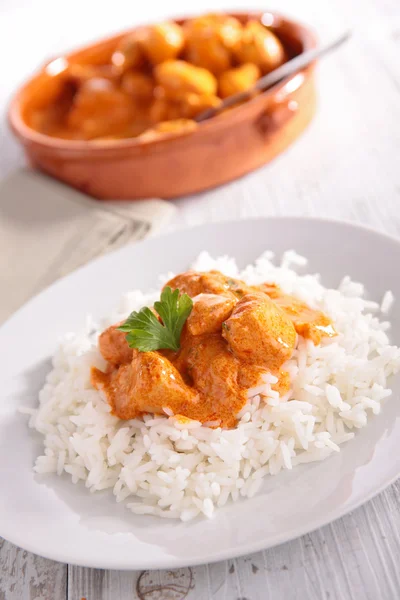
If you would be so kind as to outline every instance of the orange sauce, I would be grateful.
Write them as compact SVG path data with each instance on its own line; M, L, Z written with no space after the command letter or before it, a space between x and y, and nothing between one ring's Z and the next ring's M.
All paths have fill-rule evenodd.
M113 326L104 331L99 339L100 351L109 364L107 373L92 367L91 380L94 387L103 390L114 414L122 419L131 419L147 413L165 414L171 411L181 419L193 419L205 423L211 421L226 427L234 427L239 412L247 402L248 389L259 384L261 375L269 371L279 379L273 388L283 395L290 390L290 376L284 369L284 363L291 357L296 341L296 332L318 344L323 337L336 335L332 322L324 313L315 310L293 297L285 295L276 285L248 286L242 281L226 277L217 271L202 273L191 271L177 276L167 284L194 297L194 308L182 331L180 351L176 352L164 350L148 352L139 352L128 347L124 334Z

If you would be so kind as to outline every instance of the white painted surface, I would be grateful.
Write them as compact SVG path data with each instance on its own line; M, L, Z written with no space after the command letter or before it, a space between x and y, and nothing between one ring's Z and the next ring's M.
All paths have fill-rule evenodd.
M198 196L177 201L178 213L170 227L177 227L217 220L275 214L307 214L355 220L400 237L400 59L400 8L398 0L340 0L330 3L313 0L275 0L267 6L294 15L313 25L325 40L351 25L355 31L354 39L338 55L327 58L319 69L320 106L317 117L302 138L272 164L231 185ZM0 600L28 599L111 600L184 598L175 581L192 582L192 588L186 597L190 600L216 600L347 599L398 599L400 595L398 558L400 554L400 487L398 482L372 502L333 524L295 541L247 558L193 569L192 580L189 573L155 573L152 579L146 573L140 580L137 594L138 573L106 572L70 567L66 579L66 567L35 557L4 543L0 547ZM72 0L64 4L42 0L38 2L1 0L0 41L3 59L0 98L2 112L15 86L45 59L63 49L122 28L142 19L152 20L159 15L188 13L184 0L146 3L118 0L113 3ZM0 161L1 176L22 163L21 153L2 122ZM244 6L243 2L224 1L201 3L197 0L191 4L190 13L210 7Z

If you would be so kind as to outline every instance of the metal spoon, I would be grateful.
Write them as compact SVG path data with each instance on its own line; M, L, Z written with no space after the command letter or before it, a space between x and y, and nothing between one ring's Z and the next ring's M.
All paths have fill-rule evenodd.
M207 109L195 117L194 121L201 122L215 116L227 108L251 98L255 92L265 91L283 79L298 72L316 60L338 48L352 36L349 30L332 42L324 46L307 51L300 54L259 79L256 84L247 90L232 95L225 99L219 106Z

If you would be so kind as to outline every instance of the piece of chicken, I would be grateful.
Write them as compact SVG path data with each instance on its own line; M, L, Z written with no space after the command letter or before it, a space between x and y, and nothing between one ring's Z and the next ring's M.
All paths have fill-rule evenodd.
M100 352L105 360L114 366L118 366L122 364L126 364L132 362L133 355L137 353L137 350L130 348L126 340L126 333L117 329L117 327L122 323L118 323L107 328L99 337L98 343Z
M154 70L154 75L157 82L163 89L167 97L171 99L179 98L184 93L192 93L210 95L216 95L217 89L217 81L211 72L203 68L195 66L183 60L168 60L156 66Z
M239 92L245 91L254 85L261 75L261 69L256 65L251 63L247 63L241 66L225 71L219 78L219 94L223 99Z
M239 298L253 289L248 286L241 280L229 277L224 275L218 271L214 270L207 272L199 272L190 270L173 278L164 285L174 289L178 289L182 292L187 294L192 298L202 293L217 294L225 295L232 297Z
M286 61L286 56L284 47L276 35L262 25L259 21L252 20L247 23L245 27L239 43L235 46L234 51L237 60L241 63L251 63L258 66L263 73L267 73L275 69Z
M193 298L193 308L187 320L186 325L188 331L191 335L196 336L207 333L220 333L222 324L230 315L236 303L236 299L225 296L213 294L207 294L201 293Z
M228 69L232 66L232 50L234 46L238 44L242 34L242 24L234 17L221 14L211 14L188 20L184 25L184 30L186 38L186 57L189 62L207 69L217 75Z
M185 360L188 373L192 379L195 387L200 391L203 397L203 408L208 420L220 420L222 426L231 427L236 423L236 416L247 400L246 389L240 385L238 380L241 367L240 363L229 350L228 346L220 334L207 334L186 339L186 355ZM253 386L256 380L252 380Z
M320 344L322 337L335 337L337 333L330 318L324 312L312 308L300 300L291 295L283 293L279 286L272 284L262 284L259 288L267 294L285 313L292 322L297 333L303 337L312 340L315 345Z
M238 302L228 320L223 323L222 334L227 341L235 356L244 361L259 365L274 371L279 370L283 363L291 357L296 343L296 332L292 323L282 310L269 298L261 292L246 295Z
M196 413L196 406L199 402L199 395L197 391L185 384L179 372L169 360L157 352L138 352L130 363L122 365L110 373L104 373L93 367L91 379L93 386L103 391L115 415L122 419L131 419L146 413L165 414L164 408L170 409L174 414L183 414L191 418L195 418Z
M206 292L202 280L204 273L192 270L189 270L174 277L166 283L164 287L169 287L173 290L178 288L181 293L185 293L191 297L197 296L199 294Z

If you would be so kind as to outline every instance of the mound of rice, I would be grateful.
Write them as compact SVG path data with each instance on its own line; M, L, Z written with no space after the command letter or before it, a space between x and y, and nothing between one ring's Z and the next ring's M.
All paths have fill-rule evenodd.
M363 299L364 287L345 277L337 290L323 288L317 275L298 275L295 268L304 267L307 261L293 251L287 251L280 266L274 266L272 253L266 252L252 265L239 272L234 260L228 257L213 259L205 252L200 255L192 268L204 271L216 268L228 275L240 277L248 283L275 282L285 291L326 312L333 320L339 335L317 346L300 337L292 358L285 366L292 378L292 391L283 398L271 389L275 377L267 375L259 386L248 391L249 402L240 413L237 428L230 430L212 429L194 421L182 425L172 416L145 416L143 420L122 421L112 415L106 400L90 385L90 366L104 368L105 364L97 348L97 336L105 326L126 317L131 311L153 303L160 291L145 295L138 290L123 296L119 310L99 326L89 322L86 332L66 335L53 359L53 368L39 397L38 409L24 409L30 416L30 426L43 435L44 454L38 457L34 468L37 473L69 474L74 484L82 480L91 492L110 488L118 502L127 501L127 505L135 514L150 514L187 521L199 515L212 516L215 509L239 498L253 496L259 489L266 475L276 475L283 469L291 469L298 464L326 459L331 454L340 451L340 446L354 436L354 431L367 425L369 416L380 413L382 400L391 394L386 380L400 368L400 349L390 345L387 332L390 323L378 319L379 304ZM388 312L393 299L392 292L386 292L381 309Z

